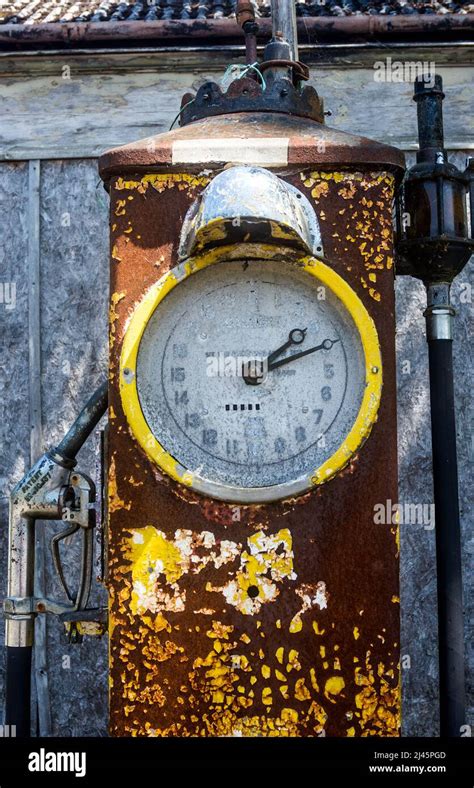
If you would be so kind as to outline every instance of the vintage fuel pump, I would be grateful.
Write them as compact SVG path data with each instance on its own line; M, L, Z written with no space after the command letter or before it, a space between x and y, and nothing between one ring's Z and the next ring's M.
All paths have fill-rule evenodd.
M111 195L110 413L109 456L110 730L116 736L391 736L399 734L399 626L397 525L374 523L374 505L397 499L392 201L404 168L403 155L396 149L325 127L321 101L313 87L301 87L307 71L298 61L294 34L288 42L277 28L260 64L250 64L225 92L213 81L184 96L179 129L107 152L100 158L100 173Z
M398 540L397 523L377 521L374 508L397 499L397 463L394 294L393 199L404 172L404 156L397 149L325 127L322 102L313 87L303 86L308 69L299 62L292 2L274 2L274 35L257 64L252 4L241 2L237 14L246 36L247 63L225 89L211 81L183 97L178 129L109 151L100 158L100 173L111 198L110 329L107 574L110 647L110 733L115 736L398 736L400 728ZM72 503L87 534L93 490L76 496L71 460L107 405L107 393L101 390L73 429L75 444L51 453L17 488L40 496L41 506L26 504L10 526L12 578L5 610L9 619L11 658L8 722L20 722L18 698L22 696L22 732L28 728L24 665L31 656L32 618L44 608L70 621L101 617L87 610L87 579L65 609L32 598L30 557L33 518L61 514L69 523ZM60 467L60 484L51 483L53 465ZM46 515L44 504L52 484L54 495Z

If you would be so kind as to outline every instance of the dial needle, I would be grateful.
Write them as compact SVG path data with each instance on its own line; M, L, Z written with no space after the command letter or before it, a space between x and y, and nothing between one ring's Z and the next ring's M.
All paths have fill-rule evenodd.
M269 365L273 362L276 357L280 355L293 345L301 344L304 340L308 329L293 329L289 334L288 339L286 342L270 354L267 358L267 364Z
M293 361L323 349L326 350L330 350L334 344L338 342L338 339L333 340L329 339L325 339L321 344L300 352L291 355L277 361L271 361L268 365L268 371L278 368Z
M271 364L276 358L287 350L290 346L301 344L304 340L308 329L299 329L297 328L290 331L288 336L288 340L274 351L264 360L254 364L251 371L248 364L243 366L242 374L244 381L250 385L257 385L262 382L265 368L268 370Z

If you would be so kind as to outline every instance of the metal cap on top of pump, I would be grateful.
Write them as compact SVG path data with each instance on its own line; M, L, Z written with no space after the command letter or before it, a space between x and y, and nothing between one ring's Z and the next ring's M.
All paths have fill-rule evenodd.
M238 0L236 12L237 21L242 27L246 42L246 66L242 67L240 74L225 90L216 82L208 81L201 85L195 94L189 91L182 98L179 126L183 126L206 117L238 112L280 112L307 118L324 123L323 103L313 86L302 87L302 83L310 78L308 67L298 60L298 50L296 34L296 14L294 0L281 0L277 3L272 3L272 19L273 37L265 46L263 62L257 62L256 35L258 31L253 5L246 0Z
M245 37L246 63L228 67L221 81L207 81L194 93L189 91L183 96L180 111L168 132L158 134L106 151L99 159L99 173L106 184L115 176L162 171L162 168L186 166L190 172L200 172L203 165L214 171L232 165L250 164L268 168L307 165L318 167L382 167L400 180L405 168L404 154L393 146L329 127L324 122L323 104L314 88L303 84L309 77L309 68L299 61L293 0L279 0L272 3L273 27L272 39L265 46L263 60L257 61L257 40L258 26L250 0L239 0L236 9L237 22L241 25Z

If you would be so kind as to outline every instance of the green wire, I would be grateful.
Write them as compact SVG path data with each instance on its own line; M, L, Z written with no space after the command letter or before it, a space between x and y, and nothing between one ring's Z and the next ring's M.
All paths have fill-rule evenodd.
M173 127L176 122L186 107L187 107L195 101L194 97L182 107L174 119L171 125L170 126L169 130L172 130Z
M259 66L258 62L253 63L255 64L249 64L242 73L241 76L242 77L251 69L255 71L261 80L262 88L265 92L266 88L266 82L263 75L258 66Z
M249 70L254 70L257 74L260 80L261 80L262 88L265 92L266 88L266 82L263 75L260 70L258 66L258 61L253 64L248 64L238 78L241 78L245 76ZM186 107L193 103L195 99L192 99L184 105L180 110L174 119L171 125L169 130L171 130L178 119ZM223 78L225 78L229 71L236 66L240 69L242 67L238 64L230 64L227 68L224 73Z

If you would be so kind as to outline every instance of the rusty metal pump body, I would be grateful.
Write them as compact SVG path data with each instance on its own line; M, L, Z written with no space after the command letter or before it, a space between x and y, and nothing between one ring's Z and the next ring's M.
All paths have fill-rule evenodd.
M110 190L110 405L108 507L108 585L110 596L110 731L113 736L393 736L399 735L399 599L397 522L390 505L397 500L394 288L392 210L393 192L404 169L403 155L393 148L330 129L314 120L269 112L241 112L197 120L177 130L109 151L100 160L101 175ZM233 165L256 165L267 169L305 195L319 221L325 263L350 286L369 314L378 336L383 367L383 387L377 418L365 443L333 478L302 494L266 503L228 502L197 492L183 479L173 478L152 461L130 430L121 396L120 361L126 332L139 304L160 278L180 264L180 234L188 209L215 177ZM273 590L273 598L248 607L225 592L231 582L250 593L249 562L253 556ZM389 515L381 523L373 513L382 504ZM230 245L244 241L223 238Z

